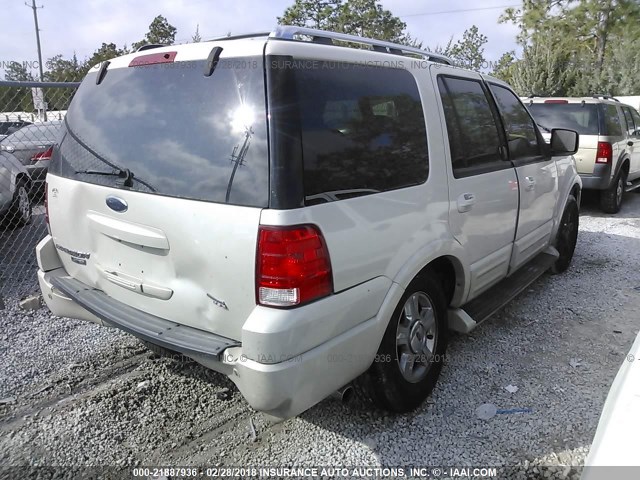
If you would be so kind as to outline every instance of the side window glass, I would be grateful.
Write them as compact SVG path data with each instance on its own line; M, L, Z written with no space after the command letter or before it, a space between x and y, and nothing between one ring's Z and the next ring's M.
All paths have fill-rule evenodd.
M627 131L627 135L633 135L635 128L633 118L630 109L627 107L622 107L624 114L626 122Z
M501 142L496 123L489 101L480 81L469 79L439 76L438 81L439 92L442 100L449 142L454 176L458 178L504 168L511 165L502 160L499 150Z
M605 119L605 123L606 135L615 136L622 136L623 132L622 126L620 122L620 119L617 108L614 105L606 104L604 105Z
M507 135L508 146L511 160L518 160L541 156L541 149L539 144L535 126L533 121L527 110L510 90L501 86L491 84L490 88L495 98L499 108Z
M631 109L632 116L634 121L635 129L634 133L633 131L634 136L639 137L640 137L640 114L635 109Z
M415 79L408 70L332 62L318 62L318 68L294 68L299 101L304 174L305 205L312 205L382 192L424 183L428 176L429 162L426 126L421 99Z

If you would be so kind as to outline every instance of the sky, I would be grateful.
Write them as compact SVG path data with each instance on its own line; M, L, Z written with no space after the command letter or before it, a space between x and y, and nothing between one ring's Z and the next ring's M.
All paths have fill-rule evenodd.
M177 30L176 43L188 42L198 26L203 40L224 35L271 30L277 19L294 0L141 0L137 1L115 0L37 0L39 21L43 60L59 54L69 58L75 53L80 60L88 58L104 42L113 42L119 47L141 40L154 17L159 14L164 15ZM485 49L485 60L496 62L505 51L517 49L515 38L518 32L514 25L498 23L498 19L506 6L518 6L520 0L489 0L474 2L466 0L450 0L446 2L431 0L382 0L382 5L404 21L410 34L423 41L425 46L447 45L449 38L459 39L465 30L475 24L488 39ZM37 62L37 53L32 9L26 6L24 0L0 0L0 69L10 61Z

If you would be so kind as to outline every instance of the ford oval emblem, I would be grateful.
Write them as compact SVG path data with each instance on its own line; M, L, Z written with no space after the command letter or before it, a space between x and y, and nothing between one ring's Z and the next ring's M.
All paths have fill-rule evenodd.
M106 203L109 208L117 212L122 213L127 211L128 205L126 201L120 198L114 196L110 196L106 198Z

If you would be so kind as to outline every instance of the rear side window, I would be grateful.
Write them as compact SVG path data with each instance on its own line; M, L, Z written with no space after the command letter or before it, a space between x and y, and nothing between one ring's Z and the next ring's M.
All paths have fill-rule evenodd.
M599 135L599 129L598 109L596 104L590 103L532 103L528 107L536 122L547 129L560 128L573 130L582 135Z
M452 77L438 76L438 83L439 90L442 101L449 142L454 176L458 178L483 173L497 169L510 167L509 163L502 160L499 151L501 141L498 128L486 93L479 81Z
M52 173L84 182L162 195L246 206L267 207L269 196L268 160L263 59L259 57L221 60L210 78L203 75L205 60L123 68L108 70L102 82L96 86L96 73L90 73L78 89L66 117L64 137L50 167ZM125 186L122 176L112 174L126 170L133 174L132 187Z
M635 130L633 133L634 136L640 136L640 114L634 109L629 110L631 111L635 126Z
M507 135L508 146L511 160L518 160L540 156L541 152L536 131L533 120L525 108L514 94L506 88L491 84L490 88L495 98L500 111Z
M604 117L605 129L604 135L615 136L621 136L623 131L622 126L620 122L620 118L616 106L608 104L603 104Z
M413 75L406 70L331 62L313 62L313 68L293 67L299 102L302 146L305 205L311 205L392 190L425 182L428 176L428 151L425 121L418 89Z
M633 121L631 110L627 107L623 107L622 110L623 110L626 122L626 128L628 135L633 135L633 134L635 130L634 119Z

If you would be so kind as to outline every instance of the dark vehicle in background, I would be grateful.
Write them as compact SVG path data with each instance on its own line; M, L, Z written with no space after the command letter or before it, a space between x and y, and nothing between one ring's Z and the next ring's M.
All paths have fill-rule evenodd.
M0 141L0 151L9 152L16 156L29 173L32 181L32 194L37 199L44 194L44 185L49 163L55 142L61 125L61 121L51 121L32 124L23 127Z
M576 131L579 135L579 149L575 156L577 168L582 180L584 189L599 190L601 209L606 213L617 213L620 209L624 193L640 188L640 115L634 108L608 96L595 96L582 98L548 97L531 97L523 100L538 124L548 133L542 134L548 142L551 129L562 128Z
M7 152L0 151L0 224L13 227L25 225L30 221L32 211L28 193L31 187L31 180L29 174L24 166L15 156Z
M0 121L0 140L4 139L7 136L15 132L24 126L31 125L31 122L23 121Z

